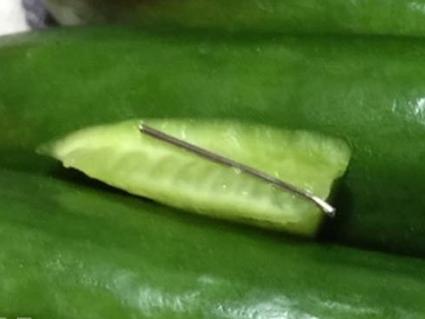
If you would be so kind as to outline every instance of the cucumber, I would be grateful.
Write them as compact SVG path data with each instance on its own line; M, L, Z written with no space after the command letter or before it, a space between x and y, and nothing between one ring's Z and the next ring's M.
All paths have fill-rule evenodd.
M208 318L216 319L243 318L394 319L399 318L422 319L425 313L424 295L425 287L425 264L423 260L362 251L325 244L292 240L258 230L182 214L177 210L119 192L69 171L58 168L56 162L40 156L29 150L18 150L18 142L14 150L0 146L0 315L9 318L23 317L75 319L185 318L189 319Z
M278 128L313 131L345 140L352 151L350 166L335 198L339 213L323 235L339 242L356 246L421 256L425 256L425 171L423 167L425 149L422 141L425 136L424 116L425 76L425 42L419 39L314 37L257 37L253 35L238 36L209 34L199 35L181 32L171 33L143 33L139 28L98 28L66 29L4 38L0 45L0 146L33 150L42 143L84 127L134 118L151 118L235 119Z
M51 155L63 162L64 166L75 168L94 178L137 195L145 196L169 205L199 213L287 231L296 234L311 236L315 235L323 219L325 213L312 202L291 192L285 192L265 182L244 174L235 169L223 166L145 135L142 136L138 128L141 120L134 120L121 123L93 127L73 133L51 144L41 148L41 152ZM213 152L261 170L292 185L325 199L329 197L333 181L342 176L347 166L349 158L349 149L344 142L308 132L279 130L264 126L219 121L165 120L148 119L144 121L165 133L195 145L199 145Z
M97 0L44 0L46 6L59 22L66 25L109 22L116 23L136 24L157 29L162 28L177 29L229 31L245 33L294 33L345 34L367 34L421 36L425 36L425 27L423 23L425 16L425 0L362 0L358 1L336 0L264 0L260 1L250 0L158 0L154 1L120 0L101 1Z

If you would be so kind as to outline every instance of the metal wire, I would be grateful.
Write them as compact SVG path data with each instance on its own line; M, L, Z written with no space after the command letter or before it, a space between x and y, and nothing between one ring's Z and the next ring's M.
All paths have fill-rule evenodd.
M257 169L233 160L208 150L172 136L166 133L151 127L144 123L140 123L139 128L140 132L167 143L173 145L216 163L236 169L248 175L255 177L275 186L276 187L292 193L302 198L311 202L320 208L325 213L332 217L335 215L335 208L325 201L309 191L301 189L293 185L268 174Z

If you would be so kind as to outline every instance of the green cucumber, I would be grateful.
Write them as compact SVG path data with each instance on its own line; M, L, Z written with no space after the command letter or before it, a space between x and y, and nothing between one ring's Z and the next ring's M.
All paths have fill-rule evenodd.
M0 146L32 150L42 143L81 128L97 124L136 118L150 118L234 119L281 128L319 132L345 140L352 151L349 168L336 197L336 203L339 213L325 234L340 242L368 248L425 256L425 190L424 149L425 42L419 39L314 37L256 37L252 35L238 36L207 34L199 35L180 32L175 34L144 33L137 29L99 27L66 29L4 38L0 45Z
M138 128L141 120L134 120L89 128L71 134L45 147L41 151L54 157L63 162L64 166L75 168L94 178L137 195L145 196L166 204L195 212L286 231L307 236L315 235L323 219L325 213L312 202L293 193L283 191L265 182L244 174L239 171L211 162L173 146L141 134ZM160 120L150 119L145 122L170 135L263 171L301 189L325 199L329 197L333 181L342 176L347 166L350 154L347 146L344 142L308 132L279 130L259 125L240 124L236 122L179 120Z
M363 251L326 244L290 240L269 232L195 217L190 214L182 214L177 210L118 192L72 172L58 168L56 163L31 151L13 150L0 146L0 315L8 318L27 317L35 318L92 319L174 318L197 319L201 318L220 319L270 318L313 319L396 319L401 318L422 319L425 313L425 262L421 260ZM43 114L43 105L37 109Z
M425 0L359 0L355 1L339 0L264 0L260 1L250 0L159 0L152 1L140 0L44 0L47 7L59 22L68 25L109 22L118 23L131 23L156 28L203 30L234 31L252 33L300 33L365 34L425 36L425 27L423 21L425 17Z

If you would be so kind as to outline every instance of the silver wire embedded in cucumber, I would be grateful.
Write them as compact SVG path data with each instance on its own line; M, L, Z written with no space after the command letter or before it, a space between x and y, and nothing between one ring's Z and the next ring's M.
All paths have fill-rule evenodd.
M306 200L310 201L332 217L335 215L335 208L325 201L309 191L300 189L293 185L266 173L258 169L236 161L198 146L177 138L151 127L145 123L141 122L138 129L143 133L149 135L159 140L181 148L208 160L240 171L248 175L252 176L283 190L297 195Z

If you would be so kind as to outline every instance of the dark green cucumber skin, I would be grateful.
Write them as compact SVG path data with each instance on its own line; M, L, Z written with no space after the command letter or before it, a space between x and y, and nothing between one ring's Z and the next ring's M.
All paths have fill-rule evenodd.
M130 23L157 28L204 30L214 30L255 33L286 33L295 32L299 33L342 34L370 34L424 36L425 0L362 0L358 1L336 0L231 0L151 0L44 0L47 6L58 21L65 24L111 22L120 23ZM78 17L78 22L68 14L63 13L70 10Z
M0 50L0 128L0 145L33 149L40 144L76 129L95 124L133 118L160 117L231 118L287 128L314 130L345 139L353 149L352 158L346 178L342 181L336 204L339 213L326 234L341 242L364 247L421 256L425 255L425 176L425 148L423 140L425 136L425 42L416 39L315 37L237 37L208 34L165 34L145 33L138 29L99 28L89 29L76 28L4 38Z
M2 146L0 150L0 315L10 318L26 316L34 318L123 318L213 318L286 318L303 319L307 318L330 319L386 318L391 319L406 318L421 319L425 313L425 260L370 252L311 242L296 241L277 234L185 214L141 198L131 196L84 177L76 171L62 170L55 161L38 156L29 150L8 149Z

